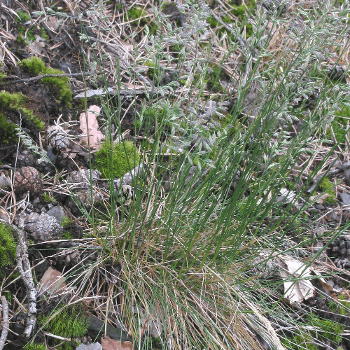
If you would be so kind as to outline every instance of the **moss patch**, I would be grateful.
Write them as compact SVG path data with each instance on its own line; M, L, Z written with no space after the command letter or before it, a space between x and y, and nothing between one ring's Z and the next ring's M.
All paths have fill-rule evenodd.
M32 110L25 107L25 105L28 99L27 97L20 93L12 94L6 91L0 91L0 109L3 113L0 114L0 130L2 131L0 139L0 145L9 145L13 144L17 142L16 127L14 123L9 120L6 115L10 112L20 112L23 118L23 122L25 126L32 130L42 130L45 125L39 117L35 116Z
M320 189L324 192L329 194L329 196L323 201L326 203L330 204L334 204L337 202L334 188L334 184L326 177L324 177L319 185Z
M89 324L89 319L88 312L82 304L73 304L73 305L65 307L63 309L59 314L54 317L49 321L50 316L45 317L41 322L42 325L44 325L44 330L59 336L67 338L74 338L81 337L87 332ZM46 325L45 324L48 321Z
M101 171L103 178L120 178L126 173L130 171L138 165L140 161L140 157L139 153L137 149L133 143L129 141L125 141L124 143L118 143L113 146L108 143L104 143L96 154L95 163L96 168Z
M50 88L56 95L59 101L60 102L67 105L67 107L71 107L72 96L71 87L69 80L69 77L64 76L62 77L47 77L42 79L42 82L50 87ZM54 69L49 67L46 67L44 63L40 58L36 57L30 57L21 61L20 66L31 75L35 76L47 74L57 75L64 74L64 72L58 69Z
M2 223L0 223L0 267L8 266L14 264L15 264L16 258L16 252L17 246L10 226L6 226Z

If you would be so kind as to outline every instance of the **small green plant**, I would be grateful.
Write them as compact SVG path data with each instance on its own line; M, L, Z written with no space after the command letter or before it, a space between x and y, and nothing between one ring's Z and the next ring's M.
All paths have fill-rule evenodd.
M70 231L67 231L63 233L62 236L63 239L72 239L74 238Z
M60 77L47 77L42 79L42 82L50 87L50 89L56 92L59 102L66 104L69 108L71 105L72 97L71 86L68 77L64 76ZM32 75L36 76L45 74L58 75L65 73L58 69L46 67L44 62L40 58L36 57L30 57L21 61L20 66L26 71Z
M55 203L56 201L54 197L48 193L46 192L44 192L42 196L43 196L43 200L48 203Z
M140 160L140 155L137 149L134 144L130 141L126 141L122 143L116 143L113 147L107 142L102 145L100 149L96 154L95 165L98 170L101 171L103 177L108 178L119 178L134 168L139 164Z
M75 223L74 222L74 221L67 216L65 216L62 221L61 224L62 227L65 228Z
M16 260L16 248L17 246L10 226L6 226L2 223L0 223L0 267L2 267L14 264Z
M89 324L89 316L87 311L84 305L79 303L68 306L64 305L61 312L51 319L50 315L45 317L41 322L43 329L56 335L67 338L75 338L83 336L87 332Z
M28 44L34 41L35 39L35 34L33 30L33 29L26 30L26 29L23 25L27 22L31 20L31 16L25 12L21 10L20 9L17 13L18 17L15 17L15 21L17 22L17 29L19 34L16 41L22 44ZM26 37L25 38L22 36L26 35Z

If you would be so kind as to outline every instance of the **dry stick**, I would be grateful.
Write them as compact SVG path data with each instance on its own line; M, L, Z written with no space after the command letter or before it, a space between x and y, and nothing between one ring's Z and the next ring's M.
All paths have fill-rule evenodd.
M27 247L25 240L25 237L23 229L24 223L24 218L20 216L18 227L12 226L16 231L18 235L17 256L17 266L23 280L27 288L28 310L26 326L23 334L26 338L30 337L35 327L36 323L36 319L37 309L36 307L37 293L31 272L31 268L30 263L28 258Z
M5 297L6 296L1 296L2 310L2 331L0 339L0 350L2 350L4 346L7 339L8 331L9 327L8 308L8 303Z
M46 74L30 78L24 79L20 79L3 83L0 83L0 86L3 85L7 86L8 85L19 83L24 83L36 81L47 77L71 77L85 75L91 75L99 72L91 71L90 72L83 73L85 72L76 73L56 74Z

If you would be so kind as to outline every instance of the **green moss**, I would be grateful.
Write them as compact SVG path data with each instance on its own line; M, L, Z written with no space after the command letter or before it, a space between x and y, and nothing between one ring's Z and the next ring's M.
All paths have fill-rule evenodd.
M51 90L55 91L59 101L65 104L69 107L71 106L72 97L71 86L69 82L69 77L64 76L62 77L47 77L42 79L42 82L50 87ZM46 67L44 63L40 58L36 57L32 57L23 60L20 64L21 67L30 74L35 76L47 74L57 75L58 74L63 74L64 72L58 69Z
M43 343L38 343L34 344L28 343L24 348L24 350L45 350L47 349L45 344Z
M0 267L2 267L10 265L15 264L16 260L16 252L17 246L10 226L6 226L2 223L0 223Z
M33 111L29 109L24 107L24 106L28 99L22 93L12 94L6 91L0 91L0 108L2 111L11 110L18 111L22 112L24 118L24 122L28 127L42 130L45 125L42 120L34 115ZM2 118L2 123L7 127L7 132L13 137L12 133L14 129L14 126L12 127L6 124L6 119Z
M6 146L16 144L18 140L16 132L16 125L6 120L6 117L2 114L0 114L0 128L1 132L0 141L0 146Z
M84 306L80 303L68 306L64 306L59 314L54 317L49 321L50 315L46 317L40 322L44 330L59 336L67 338L74 338L81 337L87 332L89 324L89 316L87 311ZM48 322L45 326L45 324L48 320Z
M65 104L69 107L71 106L72 97L71 86L69 82L69 77L63 76L65 77L50 77L44 78L43 77L42 82L47 85L53 90L57 93L59 101L60 101ZM60 69L47 68L45 74L63 74L63 73Z
M100 149L96 154L95 163L96 168L101 172L103 177L108 178L119 178L134 168L138 165L140 161L140 157L139 153L137 149L133 143L129 141L125 141L124 143L116 143L113 147L107 142L102 145Z
M318 332L312 331L302 331L300 326L300 332L284 338L282 341L283 345L288 349L294 349L298 350L302 348L310 350L316 350L319 348L315 343L315 339L322 341L328 340L332 342L332 344L338 345L342 340L342 334L345 328L346 327L334 321L327 319L320 318L314 314L311 313L308 317L307 320L310 326L318 328Z
M33 57L28 58L21 61L20 66L21 67L26 71L32 75L36 76L42 74L46 71L46 67L44 62L43 62L41 58L33 56Z
M349 307L350 309L350 304L349 300L345 299L345 297L344 295L340 295L337 303L333 301L329 301L329 308L331 311L343 316L349 316L350 314Z
M336 197L334 186L334 184L326 177L324 177L319 185L320 189L324 192L329 194L329 196L323 201L326 203L330 204L334 204L337 202Z
M288 349L293 349L297 350L301 349L314 350L318 350L318 346L313 343L313 339L309 334L302 332L299 334L293 335L292 337L288 337L284 339L281 339L281 343Z
M310 317L309 315L310 323L314 326L320 328L323 332L321 333L321 337L327 339L331 341L335 344L339 344L342 340L342 338L341 334L343 333L345 326L331 320L327 319L322 319L311 313Z

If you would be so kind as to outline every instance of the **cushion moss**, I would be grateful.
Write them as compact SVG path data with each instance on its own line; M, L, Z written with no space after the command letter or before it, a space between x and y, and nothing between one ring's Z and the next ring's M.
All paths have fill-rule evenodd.
M96 168L101 172L103 177L108 178L120 178L125 174L130 171L138 165L140 161L140 155L137 149L134 144L130 141L126 141L122 143L116 143L113 147L107 142L104 143L96 154L95 163Z
M60 77L47 77L42 79L43 83L49 86L50 89L56 93L59 102L66 104L69 108L71 105L72 97L71 86L69 81L69 77L65 76ZM34 56L27 59L22 60L20 64L21 67L30 74L35 76L48 74L57 75L64 74L62 70L46 67L44 62L39 58Z

